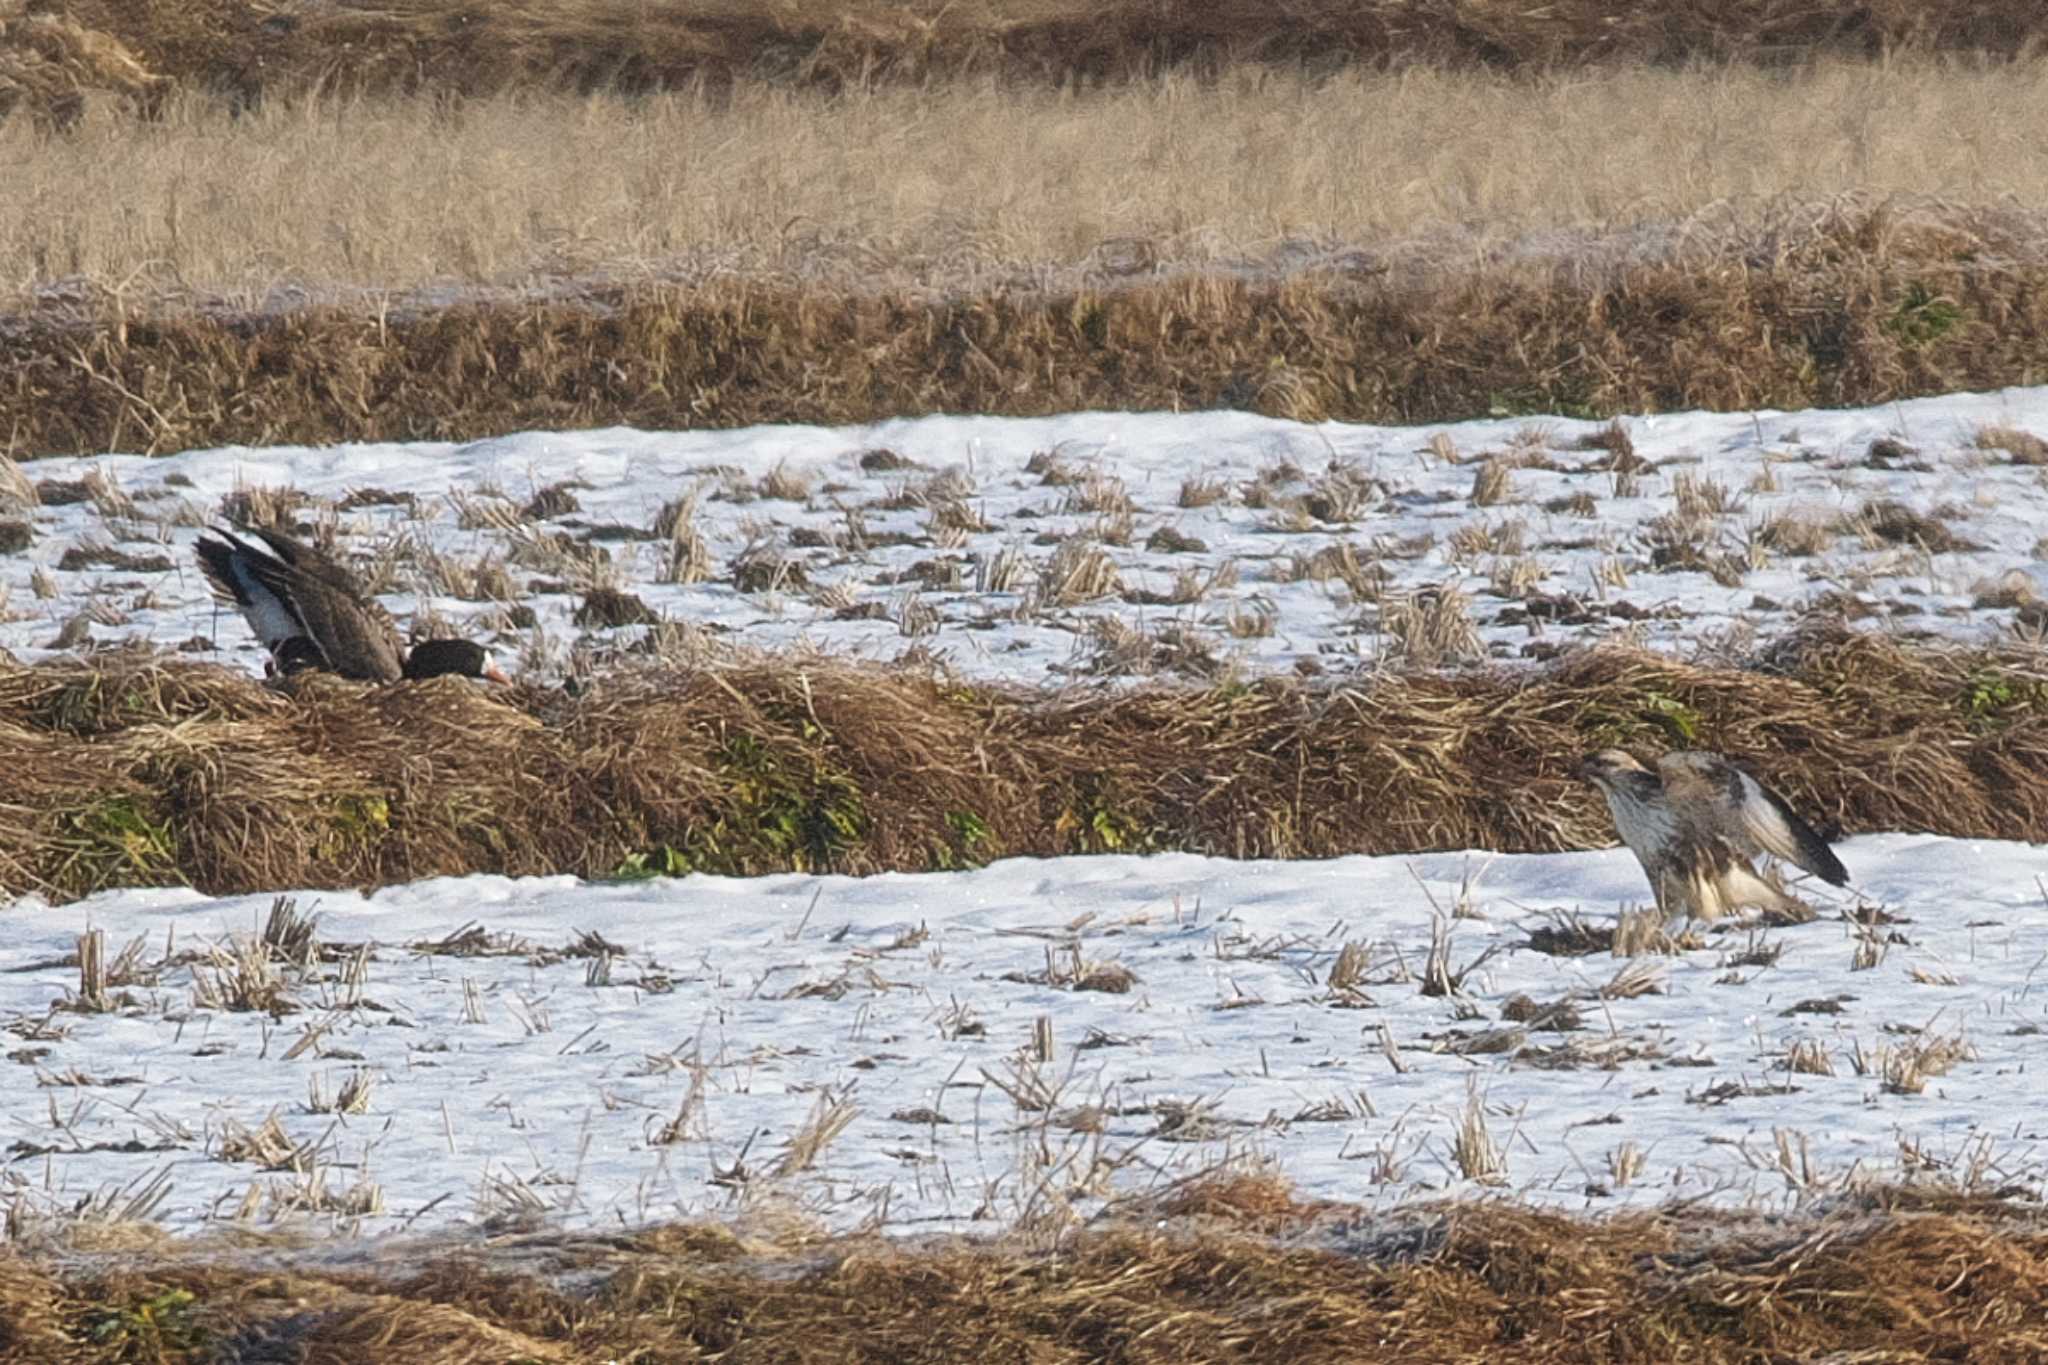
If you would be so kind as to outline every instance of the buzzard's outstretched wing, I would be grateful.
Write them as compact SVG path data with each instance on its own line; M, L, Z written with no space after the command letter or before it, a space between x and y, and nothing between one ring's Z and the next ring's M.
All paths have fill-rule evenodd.
M1667 795L1703 826L1700 832L1723 838L1746 856L1768 852L1836 886L1847 884L1849 874L1823 838L1798 816L1786 802L1722 756L1704 751L1675 751L1663 757L1657 766Z

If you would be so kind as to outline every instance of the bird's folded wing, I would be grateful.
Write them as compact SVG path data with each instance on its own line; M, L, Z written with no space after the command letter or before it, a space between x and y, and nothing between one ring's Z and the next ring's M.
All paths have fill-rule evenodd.
M331 667L345 676L363 681L394 682L403 677L403 661L395 624L380 604L349 594L336 591L304 593L297 604L309 634L320 643Z
M1665 755L1658 765L1668 795L1689 803L1714 834L1727 839L1748 856L1767 852L1835 885L1847 884L1848 873L1826 842L1778 796L1718 754L1696 751L1680 751Z

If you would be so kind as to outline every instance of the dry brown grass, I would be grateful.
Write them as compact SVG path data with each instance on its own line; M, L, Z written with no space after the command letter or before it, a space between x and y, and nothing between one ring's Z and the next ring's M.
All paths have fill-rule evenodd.
M1487 658L1486 646L1470 613L1470 599L1454 584L1448 583L1412 593L1381 596L1378 625L1382 634L1385 659L1410 667L1433 668L1449 664L1474 664Z
M1816 54L1875 55L1913 48L2005 55L2039 48L2046 23L2032 0L1962 0L1940 5L1821 0L1800 4L1733 5L1702 0L1574 0L1536 6L1513 0L1469 0L1452 7L1426 0L1295 0L1278 8L1261 0L1218 0L1168 6L1136 0L952 0L808 0L801 4L739 5L727 0L678 0L652 7L630 0L501 0L482 10L455 0L398 0L279 9L245 0L68 0L60 7L142 52L157 71L187 84L226 88L243 100L314 87L352 91L426 90L467 94L538 85L639 92L700 82L716 88L764 78L831 90L972 73L1072 85L1180 68L1208 74L1234 63L1306 64L1317 70L1431 63L1517 69L1593 63L1747 59L1778 65Z
M0 1344L16 1358L72 1361L255 1358L317 1361L624 1360L1165 1362L1362 1359L1459 1361L2036 1359L2048 1348L2048 1238L2037 1212L1988 1196L1897 1186L1843 1198L1831 1212L1788 1220L1693 1212L1577 1218L1502 1204L1432 1206L1389 1213L1299 1201L1279 1180L1252 1175L1194 1182L1070 1235L1053 1251L1021 1237L900 1247L869 1237L782 1246L713 1226L674 1225L592 1237L528 1235L501 1251L463 1242L415 1245L367 1270L279 1247L258 1258L162 1244L97 1256L64 1249L0 1252Z
M202 98L175 100L154 124L89 118L72 137L40 136L24 119L0 127L12 192L0 200L0 276L17 308L32 290L226 299L238 307L279 307L309 289L315 298L455 285L561 296L583 279L689 281L738 273L863 289L1069 287L1221 269L1318 270L1340 280L1398 279L1506 256L1565 271L1683 258L1729 236L1761 236L1732 255L1771 257L1797 243L1801 216L1775 200L1824 204L1844 193L1980 206L2008 230L1982 241L1947 243L1988 263L2048 256L2036 206L2048 200L2048 145L2027 133L2048 92L2048 61L1990 69L1903 58L1884 65L1827 62L1792 75L1744 69L1625 69L1588 80L1437 71L1199 82L1182 76L1074 92L985 80L818 96L769 83L628 102L519 94L449 108L436 100L286 102L237 116ZM1283 393L1297 381L1289 365L1245 377L1246 386Z
M582 302L469 304L414 313L321 306L256 316L200 310L124 315L110 303L86 317L58 308L0 333L0 425L13 455L366 439L469 439L524 427L692 428L774 422L856 423L929 410L1034 415L1090 408L1182 410L1249 402L1274 416L1410 423L1513 410L1574 413L1851 405L2030 381L2048 344L2048 261L2015 264L1994 215L1851 200L1783 224L1775 245L1739 236L1686 261L1616 267L1613 273L1490 261L1365 291L1312 274L1271 281L1178 278L1063 294L1004 290L940 300L922 292L843 291L772 280L606 287ZM1292 368L1290 385L1242 389L1279 359Z
M1986 425L1975 433L1974 444L1979 449L2004 451L2013 463L2037 466L2048 465L2048 441L2029 431L2004 425Z
M99 665L0 666L0 768L18 776L0 812L0 889L70 898L108 886L186 882L211 891L366 885L477 871L610 875L695 869L742 875L794 868L863 872L952 868L1002 856L1180 848L1230 856L1309 857L1467 848L1544 852L1612 843L1605 807L1570 771L1585 751L1612 745L1669 748L1677 724L1690 742L1743 755L1777 791L1828 829L1918 829L1964 837L2048 839L2048 685L2030 654L1907 649L1879 638L1816 632L1776 647L1754 669L1704 668L1622 648L1573 653L1540 671L1389 672L1331 686L1279 680L1058 695L822 660L772 658L713 671L647 671L604 679L575 697L532 689L490 695L456 680L373 689L310 676L288 697L220 668L109 656Z

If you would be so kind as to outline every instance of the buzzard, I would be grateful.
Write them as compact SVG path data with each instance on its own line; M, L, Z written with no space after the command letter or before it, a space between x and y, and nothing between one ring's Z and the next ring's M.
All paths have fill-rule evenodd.
M1840 887L1848 881L1847 871L1822 838L1774 793L1718 753L1677 750L1662 757L1653 772L1627 752L1609 748L1586 757L1578 774L1602 790L1622 841L1634 852L1647 874L1659 908L1668 916L1687 915L1711 922L1744 905L1771 910L1791 909L1796 902L1758 873L1752 859L1766 852Z

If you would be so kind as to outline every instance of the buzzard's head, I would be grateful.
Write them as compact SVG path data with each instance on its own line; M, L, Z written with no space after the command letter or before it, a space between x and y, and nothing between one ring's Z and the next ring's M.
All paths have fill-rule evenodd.
M1616 781L1626 774L1641 774L1649 771L1626 750L1608 749L1590 754L1582 760L1577 770L1578 775L1585 780L1603 786Z

